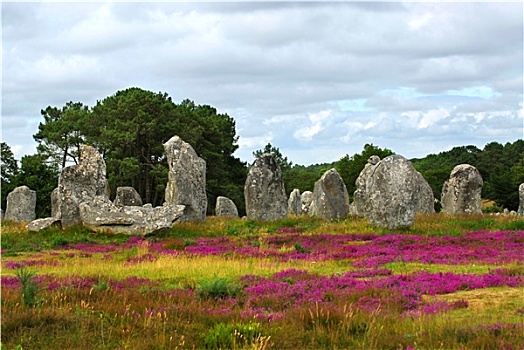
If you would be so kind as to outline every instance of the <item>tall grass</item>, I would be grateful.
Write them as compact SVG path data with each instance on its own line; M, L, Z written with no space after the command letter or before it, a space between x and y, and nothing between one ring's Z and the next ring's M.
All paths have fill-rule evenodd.
M311 256L313 238L323 250L321 238L327 241L348 233L379 235L384 245L380 254L385 254L396 233L424 236L424 241L432 241L429 237L460 236L472 231L522 230L524 221L514 217L472 215L455 217L434 214L418 216L412 229L394 232L369 226L365 220L353 217L335 222L306 217L292 218L269 223L238 219L210 218L203 223L183 223L157 236L131 242L128 236L94 234L79 226L63 231L53 228L30 234L23 226L8 224L2 227L2 314L1 335L2 349L207 349L522 349L524 344L524 280L523 262L500 259L491 264L479 261L456 264L396 260L374 269L356 267L350 258L280 260L270 256L245 257L239 254L200 255L186 253L204 238L225 237L228 244L257 251ZM449 294L422 295L420 291L400 288L414 275L423 273L428 277L446 279L438 276L489 275L483 280L490 281L509 276L514 286L474 289L465 283ZM408 305L414 292L420 305L455 305L427 313ZM351 250L372 244L366 241L349 241L338 248ZM370 280L378 284L392 281L380 288L357 288ZM36 292L24 302L22 295L28 287ZM475 249L488 249L493 242L479 242ZM510 235L516 247L522 241L519 233ZM167 248L171 254L158 253L155 247ZM417 241L408 235L405 248ZM341 277L349 271L355 276L345 280ZM325 281L330 281L330 291L322 286ZM26 267L38 266L38 274Z

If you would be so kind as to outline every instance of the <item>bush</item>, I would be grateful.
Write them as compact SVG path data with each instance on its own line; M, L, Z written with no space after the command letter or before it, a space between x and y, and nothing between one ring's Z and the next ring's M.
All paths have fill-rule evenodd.
M199 287L197 291L198 296L203 299L215 299L215 300L238 296L241 292L241 288L237 285L231 282L226 278L216 277L216 276L211 279L207 280L201 280L199 283Z
M30 270L25 267L20 267L16 272L16 276L21 285L22 299L23 305L30 307L34 307L40 304L41 300L38 300L38 296L39 290L38 286L34 280L35 272Z

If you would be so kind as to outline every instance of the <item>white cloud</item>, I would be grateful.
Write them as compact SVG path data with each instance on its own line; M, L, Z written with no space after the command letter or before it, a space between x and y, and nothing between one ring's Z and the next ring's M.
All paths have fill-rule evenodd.
M297 139L310 141L317 135L325 128L324 122L329 118L331 114L331 110L325 110L315 113L309 114L308 118L311 123L309 126L300 128L294 132L293 136Z
M326 161L333 161L342 154L360 152L367 142L410 156L418 156L454 145L495 141L506 142L523 137L523 78L522 3L435 3L413 2L391 3L361 2L274 2L192 3L157 2L11 3L3 2L2 66L3 78L2 101L3 137L9 144L24 145L23 149L34 150L33 136L41 118L39 110L49 105L60 107L69 100L91 104L130 86L168 93L175 102L188 98L199 104L209 104L234 117L240 139L237 155L248 161L252 153L269 142L293 155L291 161L302 165L324 156ZM28 126L16 128L16 118Z
M423 114L418 124L418 128L423 129L425 129L435 124L441 120L449 116L450 115L449 111L443 108L439 108L441 109L436 109L430 110Z

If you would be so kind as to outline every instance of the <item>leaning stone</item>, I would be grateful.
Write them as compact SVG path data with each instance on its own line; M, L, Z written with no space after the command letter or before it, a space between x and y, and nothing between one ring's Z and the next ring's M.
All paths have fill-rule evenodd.
M235 204L232 200L228 198L223 196L219 196L218 198L217 196L215 211L216 216L221 217L233 217L238 218L238 210Z
M320 217L329 220L346 218L349 213L349 197L345 183L339 174L336 169L332 168L324 173L320 179L314 184L313 198L312 205L313 209L310 213L310 215Z
M480 172L475 167L468 164L462 164L456 166L452 171L449 178L444 184L441 195L442 211L444 213L450 214L463 213L481 213L481 194L483 182Z
M114 200L114 204L118 206L143 206L142 200L140 196L136 190L132 187L118 187L116 191L116 196Z
M152 208L145 206L140 207L136 206L115 206L106 196L98 196L89 202L84 202L80 204L79 209L82 222L85 226L96 232L103 232L117 234L137 235L142 236L156 233L162 230L171 228L176 221L184 215L185 206L179 205L168 205Z
M301 214L302 210L302 208L301 197L299 189L294 189L290 194L290 196L288 200L288 215L292 215L297 216Z
M353 195L353 201L351 205L350 212L354 215L365 216L365 210L367 198L366 189L366 184L368 180L373 174L373 172L376 166L380 161L379 157L373 154L368 160L364 168L360 173L355 182L356 189Z
M19 186L7 195L7 207L5 215L5 221L22 222L29 222L35 219L36 197L36 192L30 189L26 186Z
M288 203L281 171L280 167L274 158L272 154L261 154L254 162L250 168L247 176L244 188L244 193L247 218L252 220L273 221L287 217L288 207Z
M309 191L304 191L301 195L301 213L304 214L308 214L310 210L310 207L312 203L313 199L313 192Z
M206 187L206 163L203 159L199 157L190 144L186 143L178 136L174 136L164 144L165 153L169 167L168 180L165 192L165 200L168 205L184 205L186 210L183 216L179 221L204 221L206 217L207 204Z
M36 232L37 232L43 229L56 225L60 225L60 219L55 217L46 217L48 218L43 218L34 220L29 223L26 227L29 231Z
M415 207L416 213L427 213L425 214L435 213L435 198L432 189L429 184L421 174L416 170L416 175L418 178L418 188L416 188L417 195L418 199Z
M108 196L109 189L106 178L106 165L101 155L91 146L84 145L80 157L79 164L67 167L63 169L59 178L58 193L58 207L55 212L59 213L62 224L64 228L81 223L79 208L80 203L91 200L96 196Z

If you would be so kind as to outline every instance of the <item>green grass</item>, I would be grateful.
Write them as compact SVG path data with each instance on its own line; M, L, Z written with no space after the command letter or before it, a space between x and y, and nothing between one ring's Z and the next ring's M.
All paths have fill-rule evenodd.
M445 295L423 296L429 300L468 301L468 307L435 314L405 317L394 311L380 312L362 310L350 299L336 304L309 304L295 307L285 311L259 310L260 315L246 316L243 309L231 306L231 299L243 300L241 277L247 275L270 277L277 272L291 269L306 270L312 274L325 275L341 274L354 269L350 260L308 261L296 260L282 263L269 258L241 258L234 256L215 256L159 255L156 260L127 265L127 260L152 253L147 243L111 253L111 259L104 259L105 252L82 256L79 251L58 249L76 243L120 243L129 241L129 236L96 234L80 226L63 230L51 228L35 233L29 232L20 224L2 223L2 277L27 277L21 289L2 288L2 349L192 349L407 349L491 349L518 348L524 344L523 328L513 327L518 323L524 323L524 287L504 287L462 291ZM202 237L234 236L241 242L248 239L261 245L267 237L291 232L304 235L360 233L382 234L397 233L430 236L458 236L471 231L524 230L524 221L517 217L466 215L457 217L435 214L418 216L412 229L396 231L374 228L361 218L354 217L333 222L307 217L290 218L271 222L258 222L250 220L209 218L204 223L184 223L153 237L148 237L149 242L161 242L166 249L182 250ZM34 271L39 275L92 277L97 282L89 289L64 288L53 290L38 290L24 302L24 291L31 291L32 269L25 274L5 267L5 260L16 262L42 260L56 263L39 265ZM514 263L497 266L485 264L452 265L394 262L384 266L400 276L418 271L484 274L495 268L505 268L512 276L524 276L524 266ZM159 282L160 287L138 286L134 289L117 290L111 283L131 276L147 278ZM303 246L290 244L282 250L307 251Z

